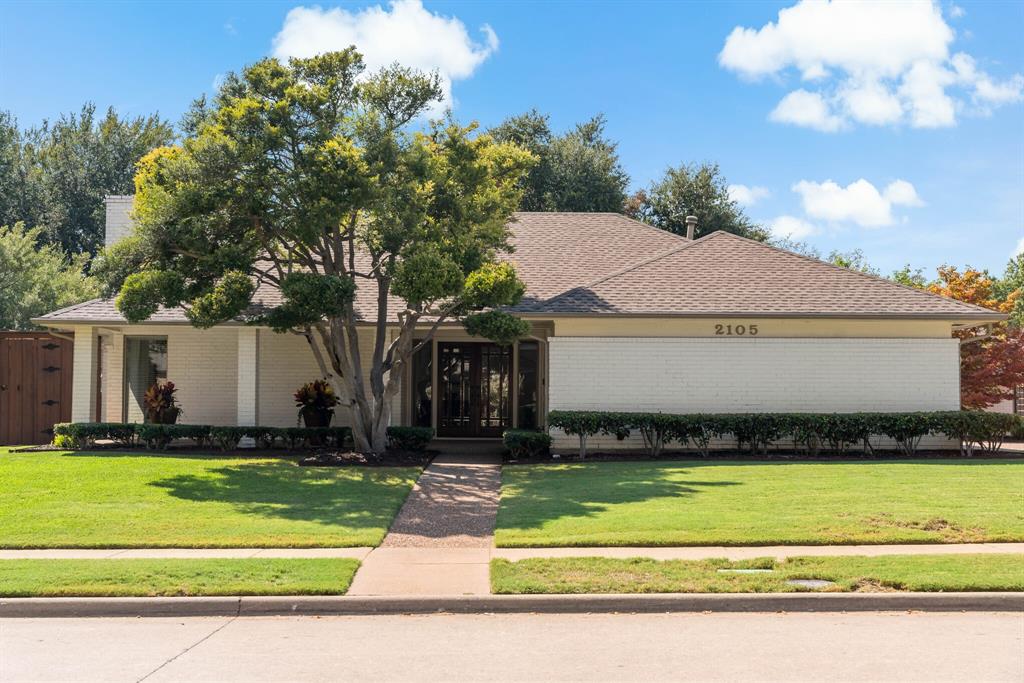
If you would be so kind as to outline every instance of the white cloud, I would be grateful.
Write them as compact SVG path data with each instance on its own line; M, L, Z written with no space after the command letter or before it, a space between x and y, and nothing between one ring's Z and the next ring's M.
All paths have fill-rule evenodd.
M770 119L833 133L855 122L868 125L891 125L906 122L915 127L955 126L957 114L962 110L985 115L995 106L1024 100L1024 76L1014 75L1000 82L976 67L974 59L962 52L951 55L950 48L956 37L937 3L923 0L892 0L881 2L829 0L800 0L796 5L779 11L777 22L770 22L758 29L737 27L730 33L719 56L720 65L748 79L783 76L793 71L817 89L798 88L786 95L771 114ZM963 16L954 5L949 11L950 17ZM967 97L976 107L967 110L964 106Z
M1024 254L1024 236L1018 242L1015 250L1013 256Z
M450 106L452 82L470 77L480 65L498 49L498 37L488 25L482 25L483 43L474 42L460 19L429 12L423 6L421 0L394 0L387 9L377 5L354 11L341 8L324 9L318 6L307 7L299 6L289 11L280 32L273 39L273 55L279 58L306 57L355 45L362 55L369 72L394 63L426 71L437 71L441 79L445 97L444 106Z
M769 222L768 227L773 237L780 239L800 240L818 233L819 231L816 226L800 218L789 215L783 215L777 217Z
M817 129L826 132L835 132L844 126L841 118L830 113L828 105L820 94L799 89L786 95L768 117L773 121Z
M924 202L919 197L913 185L909 182L901 179L897 179L886 186L883 195L891 204L912 207L917 207L924 206Z
M881 192L871 183L863 178L843 187L831 180L827 180L821 183L803 180L793 186L793 191L800 195L804 211L809 217L836 222L850 221L865 227L878 227L892 225L895 221L892 211L894 206L923 206L912 184L903 180L893 181Z
M742 205L749 206L753 205L762 199L769 197L771 193L767 188L759 186L748 186L740 184L728 185L727 191L730 199Z
M950 17L954 19L959 19L966 15L966 11L959 5L954 4L950 6L949 13Z

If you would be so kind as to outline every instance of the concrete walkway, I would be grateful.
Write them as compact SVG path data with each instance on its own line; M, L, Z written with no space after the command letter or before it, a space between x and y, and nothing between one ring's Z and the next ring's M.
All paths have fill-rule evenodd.
M0 550L0 560L19 559L190 559L217 558L234 559L257 558L350 558L362 561L374 549L370 547L350 547L348 548L154 548L132 549L68 549L64 548L50 549Z
M494 559L505 559L515 561L531 558L588 557L625 558L647 558L659 560L696 560L716 558L739 560L767 557L782 559L799 556L861 556L938 554L943 555L976 554L1005 554L1024 553L1024 543L970 543L966 544L904 544L882 545L832 545L744 546L740 547L720 546L694 547L580 547L536 548L495 548L490 555Z
M500 490L501 456L447 454L438 457L425 469L393 523L382 544L365 558L352 583L347 595L366 596L484 595L490 594L489 565Z

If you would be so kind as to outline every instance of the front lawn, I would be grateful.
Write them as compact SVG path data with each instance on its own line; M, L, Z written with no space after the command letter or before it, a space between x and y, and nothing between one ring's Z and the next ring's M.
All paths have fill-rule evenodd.
M797 557L779 561L770 558L733 562L723 559L692 561L658 561L649 559L571 558L526 559L515 562L494 559L491 564L491 583L493 593L704 593L826 591L1024 591L1024 554L975 554L971 555L907 555L831 557ZM788 584L788 579L821 579L836 582L830 586L815 589ZM721 569L771 569L771 573L742 573Z
M298 466L294 458L255 457L241 458L185 454L142 454L33 452L0 454L0 548L212 547L333 547L378 545L418 475L419 468L309 468Z
M44 560L0 560L0 597L45 597L275 595L340 595L346 592L359 565L355 559L319 558L315 559L158 559Z
M503 486L495 542L502 547L825 544L944 543L995 541L1024 541L1024 460L922 460L912 461L765 463L721 462L606 462L512 466L503 469Z

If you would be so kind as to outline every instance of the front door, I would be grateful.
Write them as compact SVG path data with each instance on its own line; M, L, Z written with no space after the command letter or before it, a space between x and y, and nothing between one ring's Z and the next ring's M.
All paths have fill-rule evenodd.
M438 407L438 437L500 437L503 431L511 426L512 367L511 346L470 342L447 342L438 344L438 377L440 401Z

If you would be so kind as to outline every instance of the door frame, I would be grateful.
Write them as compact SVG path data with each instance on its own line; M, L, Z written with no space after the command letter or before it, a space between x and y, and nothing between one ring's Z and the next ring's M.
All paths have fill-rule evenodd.
M429 342L431 369L430 377L432 393L430 426L434 429L437 438L464 439L499 439L500 435L492 437L454 436L445 436L439 433L440 387L438 374L439 366L439 345L451 342L471 343L490 343L470 336L461 330L443 329L437 331ZM535 325L534 333L521 340L538 344L537 370L538 394L537 418L538 426L546 425L548 398L548 352L547 337L551 334L546 325ZM404 369L402 380L401 423L405 425L414 425L414 391L413 384L415 359L411 358ZM519 342L513 342L511 356L511 413L510 428L519 428Z
M491 342L442 341L437 344L437 354L439 361L435 367L432 380L436 386L437 410L441 411L447 397L447 382L443 376L440 359L444 357L448 349L453 348L464 349L458 355L470 377L463 383L468 385L469 394L465 399L465 406L468 410L468 418L466 427L441 426L441 415L436 416L436 432L439 438L500 438L505 429L513 428L515 411L514 399L518 389L515 371L515 348L511 346L502 347ZM506 423L495 427L485 426L483 417L484 401L482 397L484 364L484 352L497 349L507 362L506 379L504 391L504 402L507 412Z

